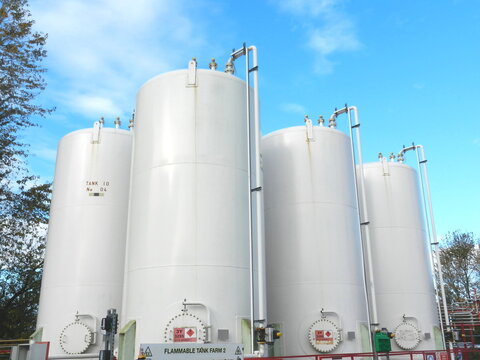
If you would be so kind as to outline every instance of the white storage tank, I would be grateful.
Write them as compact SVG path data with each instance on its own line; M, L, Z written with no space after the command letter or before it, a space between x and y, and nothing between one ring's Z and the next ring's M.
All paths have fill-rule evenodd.
M262 139L262 150L264 174L268 320L284 333L275 350L274 356L328 353L350 353L370 351L370 345L363 274L360 230L355 188L354 168L349 137L337 129L310 125L311 121L307 119L307 126L292 127L273 132Z
M50 341L50 355L97 354L104 346L100 328L100 320L107 315L107 310L113 308L119 311L121 307L130 173L132 141L132 134L126 130L103 128L97 122L92 129L79 130L64 136L59 143L56 164L45 258L37 323L37 329L43 341Z
M210 70L196 69L196 61L191 61L188 70L174 71L157 76L143 85L137 96L135 141L132 171L132 182L127 253L124 306L122 324L135 321L136 357L141 343L204 342L247 342L249 333L245 321L250 317L248 197L246 118L246 84L232 75Z
M412 350L429 350L442 349L442 336L440 331L430 259L419 191L419 183L415 169L405 164L387 161L383 156L379 162L364 164L365 196L369 216L372 259L379 326L395 333L391 348L395 351Z

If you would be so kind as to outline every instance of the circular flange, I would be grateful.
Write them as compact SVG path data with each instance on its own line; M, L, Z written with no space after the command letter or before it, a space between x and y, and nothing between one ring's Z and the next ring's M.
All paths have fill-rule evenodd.
M187 312L183 312L177 315L176 315L168 322L164 331L164 339L166 343L179 342L185 342L204 343L206 340L206 327L202 320L196 315Z
M394 331L395 336L394 337L395 341L399 347L405 350L410 350L415 348L419 343L421 339L420 338L419 331L416 326L412 324L407 322L403 322L396 327Z
M93 339L93 334L91 330L88 326L83 323L79 321L75 321L65 326L60 335L60 345L64 352L71 355L81 354L86 351L91 344Z
M340 331L336 324L329 320L325 319L321 319L314 322L310 327L308 331L308 335L309 341L313 348L318 351L324 353L333 351L340 343Z

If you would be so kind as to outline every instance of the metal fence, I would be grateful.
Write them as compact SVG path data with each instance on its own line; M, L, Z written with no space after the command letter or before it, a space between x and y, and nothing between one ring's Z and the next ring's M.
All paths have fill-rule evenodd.
M261 359L263 360L301 359L308 360L388 360L480 360L480 349L468 348L457 348L450 351L446 350L442 351L396 351L381 353L357 353L335 354L304 355L296 356L289 356L267 357ZM245 358L245 360L257 360L260 358Z

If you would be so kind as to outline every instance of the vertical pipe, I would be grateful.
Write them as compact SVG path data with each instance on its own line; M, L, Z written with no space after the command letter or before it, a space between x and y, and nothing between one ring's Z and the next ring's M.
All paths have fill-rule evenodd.
M370 328L370 340L372 344L372 351L374 359L378 358L375 346L374 334L378 327L377 304L377 298L375 292L375 281L373 277L372 251L370 237L370 230L368 216L367 202L365 190L365 179L363 171L363 165L362 144L360 138L360 124L358 120L358 110L356 106L350 106L348 109L348 114L353 110L354 118L354 126L350 124L350 128L355 128L358 158L358 162L360 186L360 202L361 206L360 215L360 225L363 226L363 231L365 243L365 247L368 285L367 290L369 293L371 319Z
M354 111L354 125L350 128L355 127L358 158L360 193L361 198L360 200L361 208L360 212L361 216L361 224L363 228L365 243L367 274L370 305L371 319L371 327L373 324L373 331L377 330L378 326L378 320L376 298L375 287L373 273L373 269L369 223L368 211L366 203L366 195L363 166L363 159L360 134L360 124L358 120L358 109L354 106L348 107L348 112ZM370 327L372 346L372 351L376 359L376 353L372 330Z
M250 282L251 290L250 294L251 340L252 353L254 352L255 288L253 265L255 261L254 256L254 241L256 242L257 248L257 259L258 274L257 278L258 284L258 311L259 319L265 328L267 324L266 297L265 245L264 226L263 183L263 175L261 166L260 147L261 138L260 131L259 99L258 90L258 65L257 48L253 46L248 47L244 44L243 48L233 52L228 63L229 64L242 55L246 55L246 70L247 128L248 150L248 187L249 195L248 199L249 215L250 271ZM254 73L253 101L254 111L254 119L252 124L250 111L251 107L250 94L250 72ZM266 349L264 344L260 344L260 355L266 355ZM253 52L253 68L250 70L249 52ZM252 129L253 127L254 145L254 154L252 154ZM255 209L255 229L253 226L253 206ZM252 170L252 156L254 169Z
M259 320L264 322L263 326L267 326L266 283L265 254L264 211L263 174L261 163L260 147L261 143L260 116L259 105L258 82L258 63L257 50L255 46L250 46L247 50L252 51L253 57L253 69L252 67L254 86L254 125L255 151L254 157L255 167L254 173L255 177L254 193L254 206L256 210L256 228L257 258L258 284L258 312Z
M428 214L427 207L427 198L425 189L424 170L423 164L426 168L426 161L424 158L420 159L418 148L418 146L415 146L415 150L420 178L422 197L424 209L424 215L427 228L427 232L429 244L430 253L432 268L434 275L434 279L436 280L435 272L436 254L436 250L432 249L432 245L433 245L430 221ZM434 285L436 299L437 309L439 316L440 327L442 335L442 343L444 348L446 348L445 338L443 335L445 330L443 324L441 316L441 304L439 290L437 281L435 281Z
M353 136L353 130L350 111L347 111L349 126L350 139L351 151L353 163L354 185L356 197L356 201L358 217L359 218L361 242L362 258L363 259L362 264L364 276L365 288L364 290L367 303L367 318L369 326L370 342L372 348L372 352L375 353L375 345L371 330L372 318L370 306L371 300L371 296L369 291L368 274L368 269L367 264L369 260L366 251L365 245L363 239L362 219L360 212L360 204L358 186L357 180L358 180L355 156L355 150Z
M426 165L426 161L424 153L423 145L416 145L417 149L420 149L421 157L422 161L421 162L423 170L425 177L425 184L430 221L432 232L433 242L436 248L436 252L435 250L438 266L438 270L440 286L446 326L448 333L452 331L448 312L448 308L446 300L444 284L443 277L442 267L440 259L440 251L437 238L436 227L433 215L433 208L431 199L431 195L429 186L428 173ZM449 347L450 352L453 348L452 341L448 341ZM452 360L455 358L452 352Z
M251 155L252 151L251 136L250 95L249 56L249 55L244 43L243 51L246 58L246 89L247 131L247 142L248 154L247 158L248 174L248 195L249 223L249 242L250 264L250 304L251 342L251 352L254 353L254 301L254 282L253 261L254 263L253 253L254 249L253 244L252 207L252 191L251 193L252 186Z

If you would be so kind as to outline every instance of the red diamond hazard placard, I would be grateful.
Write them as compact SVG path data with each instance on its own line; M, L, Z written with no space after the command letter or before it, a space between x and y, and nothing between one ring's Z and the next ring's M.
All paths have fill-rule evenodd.
M331 331L329 330L315 330L315 340L316 344L324 344L322 345L329 344L333 344L333 335Z
M181 328L174 328L173 334L174 333L173 341L176 342L197 342L197 331L196 327L185 327Z

